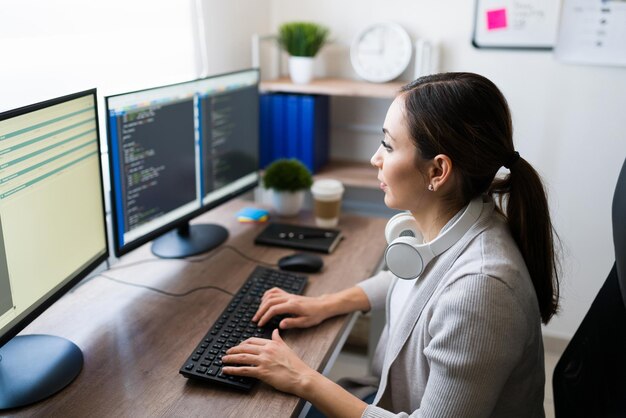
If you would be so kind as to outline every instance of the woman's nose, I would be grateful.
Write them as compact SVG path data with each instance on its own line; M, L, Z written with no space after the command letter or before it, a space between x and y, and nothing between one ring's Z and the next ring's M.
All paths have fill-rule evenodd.
M380 155L380 151L382 146L379 146L379 147L375 153L373 155L370 160L370 163L375 167L380 167L382 160L381 156Z

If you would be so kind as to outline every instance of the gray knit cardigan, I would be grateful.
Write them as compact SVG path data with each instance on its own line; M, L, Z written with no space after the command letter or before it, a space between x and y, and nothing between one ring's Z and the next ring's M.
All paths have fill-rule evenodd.
M511 236L505 219L495 211L493 201L485 197L482 211L478 220L457 243L430 263L411 292L391 338L388 322L384 329L375 354L373 370L380 379L378 392L374 404L367 407L362 417L544 417L543 404L545 376L540 312L531 279L519 250ZM398 279L388 272L384 271L359 284L368 296L372 309L386 308L388 318L390 296Z

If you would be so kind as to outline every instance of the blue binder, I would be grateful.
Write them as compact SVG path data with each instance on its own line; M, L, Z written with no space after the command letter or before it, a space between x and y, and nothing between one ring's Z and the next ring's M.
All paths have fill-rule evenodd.
M285 136L285 96L281 94L272 94L272 126L273 152L272 161L276 159L285 158L287 154Z
M260 134L259 157L259 165L261 169L265 168L273 159L273 153L272 120L272 94L262 94L260 97Z
M284 140L285 158L300 158L301 151L300 150L301 135L300 130L300 106L301 96L295 95L287 95L285 99L285 135Z
M296 158L303 162L312 172L316 172L328 162L329 148L329 96L323 96L284 94L273 93L261 95L261 106L260 110L261 124L260 166L263 168L276 159L285 158Z
M315 131L315 171L317 171L329 162L329 156L330 152L329 145L329 104L330 100L328 96L316 96Z
M316 172L328 162L329 146L328 116L329 106L329 101L327 96L301 96L300 121L300 142L301 146L300 159L312 172Z

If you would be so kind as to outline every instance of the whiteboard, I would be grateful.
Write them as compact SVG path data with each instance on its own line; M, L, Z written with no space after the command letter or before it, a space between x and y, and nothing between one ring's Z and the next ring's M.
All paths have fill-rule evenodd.
M476 0L474 30L472 44L478 48L534 49L542 49L549 50L553 48L557 34L560 5L560 0Z
M555 54L558 59L565 62L588 64L626 66L626 0L610 0L600 2L596 0L564 0L561 16L561 22L558 37L555 48Z

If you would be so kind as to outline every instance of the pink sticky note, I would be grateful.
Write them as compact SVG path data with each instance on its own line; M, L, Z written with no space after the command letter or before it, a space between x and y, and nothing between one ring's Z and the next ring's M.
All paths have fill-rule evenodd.
M506 28L507 26L506 8L492 10L486 11L487 17L487 29L492 30Z

